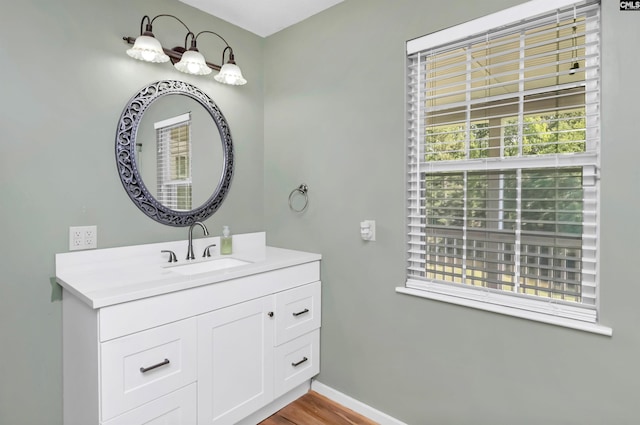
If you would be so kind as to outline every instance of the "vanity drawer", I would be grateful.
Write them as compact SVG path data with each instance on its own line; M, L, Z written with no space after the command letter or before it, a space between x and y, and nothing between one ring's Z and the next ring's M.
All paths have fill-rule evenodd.
M275 345L277 346L320 327L321 321L321 310L320 306L321 294L321 283L318 281L275 294L276 312L276 322Z
M195 317L105 342L100 345L101 369L101 404L102 420L105 421L129 410L160 397L196 381L197 345L197 325Z
M275 377L275 398L280 396L291 390L319 373L319 360L320 330L316 329L289 342L275 348L275 369L274 373Z
M150 402L103 423L103 425L195 425L197 421L197 416L196 412L197 402L196 383L195 383Z

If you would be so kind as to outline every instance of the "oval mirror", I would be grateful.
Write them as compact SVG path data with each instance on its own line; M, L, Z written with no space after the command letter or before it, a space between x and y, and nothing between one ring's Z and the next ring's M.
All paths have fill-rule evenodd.
M209 217L220 207L229 189L233 173L233 146L228 124L216 104L203 92L195 86L181 81L166 80L153 83L143 88L131 98L120 117L116 139L116 157L119 175L124 188L136 206L149 217L161 223L173 226L186 226Z

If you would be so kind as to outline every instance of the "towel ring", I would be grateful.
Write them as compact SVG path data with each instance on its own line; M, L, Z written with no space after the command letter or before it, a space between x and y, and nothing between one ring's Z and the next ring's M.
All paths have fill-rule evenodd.
M297 212L301 212L305 211L307 207L309 202L308 193L308 186L305 184L301 184L296 188L292 190L289 196L288 202L289 204L289 208L293 211ZM293 207L293 201L296 195L302 195L304 198L304 204L300 209Z

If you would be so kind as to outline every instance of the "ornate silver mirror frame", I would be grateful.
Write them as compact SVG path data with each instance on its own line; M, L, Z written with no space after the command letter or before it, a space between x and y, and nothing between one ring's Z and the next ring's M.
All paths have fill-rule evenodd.
M145 86L133 96L124 109L119 121L116 137L115 152L119 176L125 190L136 206L146 215L156 221L166 225L179 227L188 226L195 222L204 220L216 212L221 205L229 190L233 174L234 159L232 139L228 124L221 111L208 95L196 87L188 83L174 80L162 80ZM145 185L140 174L138 165L136 161L136 137L140 123L145 112L154 101L160 98L172 94L179 94L187 96L195 100L205 108L217 126L222 144L223 161L221 178L214 191L205 203L198 207L189 211L175 211L158 202Z

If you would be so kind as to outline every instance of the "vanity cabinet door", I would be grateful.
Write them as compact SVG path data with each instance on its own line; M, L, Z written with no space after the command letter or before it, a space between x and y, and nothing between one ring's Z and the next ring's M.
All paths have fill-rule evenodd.
M267 404L273 399L273 319L271 313L274 306L274 296L268 296L211 312L198 317L198 425L231 425Z

